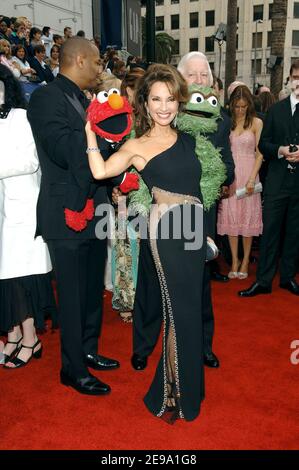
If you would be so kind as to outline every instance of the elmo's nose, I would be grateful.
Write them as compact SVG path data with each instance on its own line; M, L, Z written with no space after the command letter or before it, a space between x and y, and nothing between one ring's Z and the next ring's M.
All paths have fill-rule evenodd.
M110 105L112 109L117 110L122 108L124 104L124 102L123 98L119 95L115 93L113 93L109 96L108 100L109 104Z

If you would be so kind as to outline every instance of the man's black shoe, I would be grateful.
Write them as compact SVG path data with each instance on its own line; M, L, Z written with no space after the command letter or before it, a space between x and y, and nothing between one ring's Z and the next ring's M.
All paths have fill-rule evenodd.
M299 286L295 280L293 279L285 283L280 284L280 287L288 290L295 295L299 295Z
M261 294L269 294L272 292L272 288L263 286L256 282L251 286L251 287L245 290L239 291L238 294L241 297L252 297Z
M214 271L215 272L211 272L211 279L215 281L222 282L228 282L229 280L228 276L221 274L220 272Z
M118 361L113 359L110 359L100 355L94 354L88 354L86 357L86 364L87 366L96 370L103 370L101 371L116 369L120 367L120 365Z
M131 359L131 363L134 369L137 370L144 370L147 366L147 357L143 357L139 355L134 353Z
M85 377L75 378L72 377L62 370L60 372L60 383L66 386L70 386L80 393L90 395L104 395L109 394L111 390L110 386L102 382L95 377L91 375L91 374Z
M214 353L212 352L204 354L204 365L206 365L208 367L214 368L218 368L220 365L220 363L218 359Z

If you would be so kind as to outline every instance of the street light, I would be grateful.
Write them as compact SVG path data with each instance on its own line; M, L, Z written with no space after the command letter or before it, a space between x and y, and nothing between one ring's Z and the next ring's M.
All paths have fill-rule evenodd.
M254 61L253 80L253 94L255 94L256 86L256 74L257 56L257 25L263 23L263 20L259 19L255 21L255 35L254 54Z

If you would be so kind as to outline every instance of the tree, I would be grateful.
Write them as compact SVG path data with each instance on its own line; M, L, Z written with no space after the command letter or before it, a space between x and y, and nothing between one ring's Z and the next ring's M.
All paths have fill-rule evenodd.
M161 63L170 63L172 56L174 52L175 42L173 38L168 34L164 32L156 33L155 40L156 62ZM144 17L142 17L142 49L143 57L146 57L147 48L146 45L146 22Z
M227 13L227 21L226 44L226 52L225 75L225 102L227 99L227 89L230 84L236 79L236 45L237 23L237 0L228 0Z
M175 44L174 39L169 35L166 33L162 32L156 34L156 58L157 62L162 63L170 63L172 55L174 50Z
M279 92L283 86L283 62L285 42L285 35L287 23L287 10L288 0L274 0L273 4L272 17L272 27L271 50L271 55L276 56L277 58L274 66L271 70L271 83L270 87L273 94L278 97Z

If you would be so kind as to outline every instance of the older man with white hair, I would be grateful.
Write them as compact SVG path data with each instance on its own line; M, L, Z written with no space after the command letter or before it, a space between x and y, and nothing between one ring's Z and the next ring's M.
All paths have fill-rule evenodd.
M207 57L202 53L198 51L194 51L184 55L178 65L178 69L182 74L189 85L195 83L199 85L213 87L213 77ZM204 349L204 361L207 366L212 367L218 367L220 362L212 350L212 344L214 332L214 317L212 305L210 278L210 267L206 265L204 277L203 302ZM217 148L221 149L221 155L227 171L227 179L223 186L228 186L234 181L234 164L231 152L229 138L231 123L229 117L222 111L216 132L206 135L210 142ZM213 239L215 237L215 233L217 209L216 203L207 213L207 219L209 234ZM217 280L226 280L221 274L216 272Z

